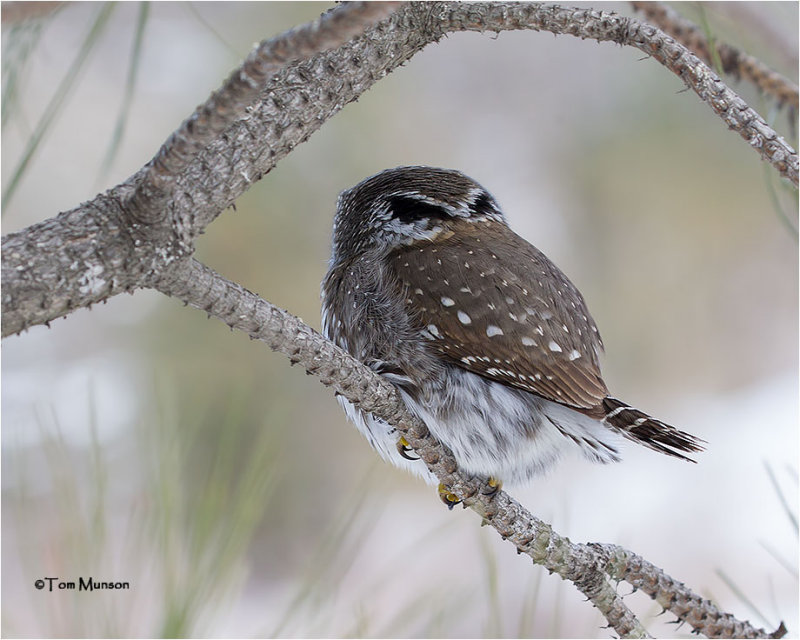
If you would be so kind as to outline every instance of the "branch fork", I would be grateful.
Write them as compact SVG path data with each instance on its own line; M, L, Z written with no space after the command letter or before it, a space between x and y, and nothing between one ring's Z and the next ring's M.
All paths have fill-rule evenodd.
M424 424L409 413L393 386L293 316L193 259L194 239L245 190L342 107L429 44L455 31L542 30L636 47L680 77L710 108L795 186L798 180L798 154L687 48L652 25L606 12L528 3L357 2L340 5L317 20L260 44L213 95L182 123L148 164L125 182L83 205L3 238L2 265L3 337L137 288L153 288L216 317L283 354L339 394L396 427L439 480L522 554L575 584L603 614L621 637L647 637L647 632L609 582L623 580L644 591L696 631L711 637L782 637L784 626L771 634L723 612L635 554L613 545L571 543L504 492L491 489L484 479L463 476L450 452L432 438Z

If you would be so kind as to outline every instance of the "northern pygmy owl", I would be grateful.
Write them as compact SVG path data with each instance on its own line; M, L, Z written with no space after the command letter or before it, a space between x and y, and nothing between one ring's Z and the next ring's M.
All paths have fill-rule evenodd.
M525 481L550 467L564 450L575 447L594 462L618 461L621 436L659 452L687 460L683 453L701 451L701 441L609 395L600 373L599 357L604 345L579 289L541 252L511 230L491 193L458 171L419 166L388 169L343 192L338 199L330 267L322 285L322 321L325 335L396 386L410 412L421 419L435 438L449 447L463 471L508 482ZM414 462L394 428L339 397L349 417L385 459L437 482L421 461Z

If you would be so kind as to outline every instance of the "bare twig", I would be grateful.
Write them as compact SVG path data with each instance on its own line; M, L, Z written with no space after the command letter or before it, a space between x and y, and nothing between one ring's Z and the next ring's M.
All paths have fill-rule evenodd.
M495 528L501 536L538 564L574 583L597 607L616 631L623 637L646 637L645 630L609 583L609 579L623 580L644 591L696 630L710 637L778 637L722 611L640 557L615 545L574 544L554 531L503 491L494 493L484 479L464 476L459 470L451 453L431 437L425 425L409 413L393 386L295 317L190 258L174 266L151 283L154 288L221 319L232 328L241 330L288 357L291 363L300 365L354 404L397 427L427 466L445 486Z
M717 9L726 13L731 21L748 26L746 31L766 46L770 47L770 53L780 58L782 63L789 68L798 68L798 58L797 41L793 30L783 30L779 28L771 21L767 19L769 13L764 11L764 7L756 3L742 2L734 0L720 1Z
M645 637L647 633L592 561L592 553L581 549L575 556L570 542L554 532L505 493L494 494L482 479L465 477L458 469L453 455L430 435L424 423L410 414L393 386L351 356L306 325L298 318L230 281L192 258L174 266L152 283L156 289L221 319L232 328L241 330L287 356L292 364L299 364L323 383L367 411L397 426L427 466L448 488L489 522L503 537L515 544L520 552L530 555L535 562L575 583L600 610L619 634L625 637Z
M611 41L635 47L652 57L682 79L730 128L738 133L768 162L796 186L798 185L798 157L796 151L789 145L752 109L735 93L704 63L684 46L654 26L634 19L595 10L569 9L553 5L494 3L458 3L446 5L440 17L444 28L451 31L466 30L472 31L525 29L546 30L556 34L566 34L603 41Z
M648 594L665 609L674 613L677 617L708 637L717 638L781 638L788 632L782 622L774 632L767 632L718 609L712 602L695 594L682 583L667 575L661 569L639 556L619 546L593 543L588 545L599 554L604 569L612 579L625 581Z
M342 4L326 13L317 20L286 32L275 38L262 42L211 96L171 135L148 165L147 170L132 197L131 212L134 218L151 225L167 216L164 206L170 198L177 178L208 144L246 114L246 110L277 72L292 63L340 46L392 13L402 2L352 2Z
M727 43L715 42L716 50L724 72L738 78L743 78L755 84L760 90L776 99L780 105L787 104L796 111L798 107L798 86L754 57ZM703 30L690 21L684 18L663 2L632 2L633 8L643 14L645 18L684 45L709 65L713 64L711 49Z

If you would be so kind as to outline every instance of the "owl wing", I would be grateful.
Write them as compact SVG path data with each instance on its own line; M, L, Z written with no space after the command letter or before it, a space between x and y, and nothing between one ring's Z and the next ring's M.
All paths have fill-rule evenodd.
M550 400L577 408L595 409L609 393L601 377L598 359L603 346L596 326L579 291L545 255L503 225L460 222L456 233L444 232L433 240L419 241L392 254L391 263L403 290L408 310L437 354L453 364L490 380L529 391Z

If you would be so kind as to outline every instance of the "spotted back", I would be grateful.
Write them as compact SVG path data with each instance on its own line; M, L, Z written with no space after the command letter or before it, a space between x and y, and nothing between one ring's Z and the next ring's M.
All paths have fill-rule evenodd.
M601 378L598 357L603 343L579 291L547 257L503 224L488 219L480 222L455 220L438 236L397 249L390 254L390 263L403 289L408 310L434 351L451 363L491 380L530 391L557 402L582 409L596 409L607 395L607 388Z

